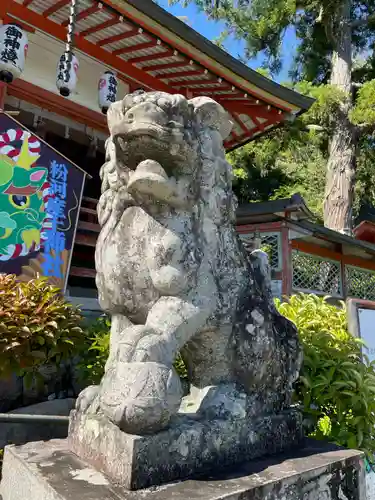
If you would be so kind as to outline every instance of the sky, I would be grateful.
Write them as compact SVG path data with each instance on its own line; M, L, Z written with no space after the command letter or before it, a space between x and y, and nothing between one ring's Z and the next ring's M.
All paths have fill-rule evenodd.
M224 24L220 22L208 21L206 16L198 11L197 7L191 3L187 8L183 8L180 4L170 7L167 0L158 0L157 3L171 13L177 16L186 16L188 19L188 24L202 35L211 40L218 37L224 28ZM283 68L279 75L275 78L278 82L284 82L288 80L288 73L292 63L292 58L296 48L297 44L293 31L286 32L283 48ZM230 38L225 45L227 50L232 56L237 57L243 52L243 42ZM248 65L254 69L258 68L262 65L263 59L260 55L257 59L249 61Z

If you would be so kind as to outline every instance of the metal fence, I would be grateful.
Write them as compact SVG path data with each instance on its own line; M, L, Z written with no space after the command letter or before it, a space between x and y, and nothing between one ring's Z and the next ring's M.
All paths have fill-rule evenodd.
M375 275L374 271L368 270L362 268L346 265L345 268L345 275L347 291L348 296L365 300L375 300Z
M294 290L310 293L320 293L329 295L335 297L342 297L342 284L341 265L339 261L324 259L314 255L298 251L299 250L292 250L292 285Z

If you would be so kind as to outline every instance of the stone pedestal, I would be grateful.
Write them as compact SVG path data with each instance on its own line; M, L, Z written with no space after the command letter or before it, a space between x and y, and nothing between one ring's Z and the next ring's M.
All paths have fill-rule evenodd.
M69 432L69 448L81 458L119 484L130 490L144 488L165 483L210 471L216 471L235 464L267 455L271 455L296 448L301 445L303 438L301 414L293 408L277 415L250 419L245 416L228 418L198 419L196 414L177 416L167 430L155 434L139 436L127 434L104 418L96 415L84 414L72 411Z
M205 476L136 492L127 491L109 481L106 476L89 466L70 451L66 441L51 441L47 442L31 443L19 447L11 446L6 448L0 492L3 500L192 500L366 500L363 457L360 452L340 449L336 447L320 443L310 443L304 448L290 455L281 455L271 458L253 461L216 475Z

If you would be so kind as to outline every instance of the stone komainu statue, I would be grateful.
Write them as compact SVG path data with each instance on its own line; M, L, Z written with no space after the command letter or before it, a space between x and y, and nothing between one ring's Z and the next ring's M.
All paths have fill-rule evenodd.
M106 147L106 162L101 170L102 192L98 208L99 222L102 227L96 250L97 287L102 308L112 315L110 354L101 386L85 390L78 400L78 410L103 414L125 432L139 434L156 432L166 427L179 408L182 400L182 387L172 364L180 351L187 367L191 384L198 388L213 386L220 392L231 393L243 399L248 417L280 412L291 404L292 385L298 377L301 355L296 331L293 325L275 310L271 294L267 256L260 251L247 255L235 231L236 199L232 191L232 170L225 157L223 141L230 132L232 125L225 110L209 97L191 98L159 92L147 93L137 92L112 105L108 115L110 134ZM220 411L214 396L204 404L207 415Z

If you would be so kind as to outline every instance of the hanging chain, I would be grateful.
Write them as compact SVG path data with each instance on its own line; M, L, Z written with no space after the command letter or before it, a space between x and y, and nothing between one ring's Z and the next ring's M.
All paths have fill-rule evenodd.
M68 28L67 39L64 56L64 72L63 70L64 78L64 82L68 84L70 77L70 72L72 65L73 51L72 53L75 24L77 10L78 0L71 0L70 9L69 23Z

